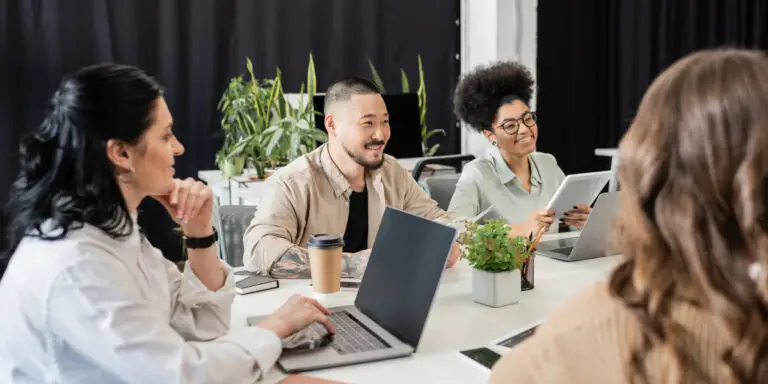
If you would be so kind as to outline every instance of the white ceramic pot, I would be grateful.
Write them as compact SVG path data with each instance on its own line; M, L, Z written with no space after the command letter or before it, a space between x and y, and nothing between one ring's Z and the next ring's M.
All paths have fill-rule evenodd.
M517 269L513 271L501 272L494 273L473 269L472 284L472 290L473 300L478 303L493 307L501 307L517 303L520 299L521 295L521 271Z

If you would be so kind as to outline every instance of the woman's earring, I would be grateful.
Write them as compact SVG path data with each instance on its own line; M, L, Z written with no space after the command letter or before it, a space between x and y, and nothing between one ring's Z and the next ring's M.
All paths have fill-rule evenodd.
M492 141L492 143L490 143L494 146L497 146L497 142L496 141Z

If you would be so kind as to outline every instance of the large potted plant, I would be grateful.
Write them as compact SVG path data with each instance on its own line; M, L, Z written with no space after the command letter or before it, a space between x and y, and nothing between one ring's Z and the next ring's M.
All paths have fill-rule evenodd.
M494 307L500 307L517 303L521 296L521 269L531 253L529 249L530 243L529 239L524 237L510 237L508 228L503 220L491 220L482 224L475 222L466 223L466 231L462 234L463 256L473 268L472 285L472 295L475 302Z
M315 127L315 114L313 98L316 93L316 82L314 61L310 53L306 83L302 83L296 105L292 105L286 98L281 85L281 75L279 68L275 80L278 85L277 94L268 127L260 134L259 145L267 161L268 171L272 171L291 162L298 157L316 148L318 143L327 141L327 134L322 130Z
M224 144L216 156L217 164L224 175L230 177L242 174L243 166L254 168L257 178L264 179L269 171L284 165L301 155L315 148L318 142L325 141L327 137L323 131L314 127L314 110L312 99L316 91L315 68L313 58L310 52L306 83L301 84L299 105L295 106L287 101L282 85L282 74L278 67L275 78L257 79L254 74L251 60L246 57L247 76L239 76L232 79L218 106L223 115L221 125L224 132Z

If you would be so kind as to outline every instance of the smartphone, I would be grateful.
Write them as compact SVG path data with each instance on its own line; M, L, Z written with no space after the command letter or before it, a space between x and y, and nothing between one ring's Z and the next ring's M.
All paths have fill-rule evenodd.
M469 358L475 362L485 367L490 370L496 362L500 359L501 355L494 351L486 347L472 349L459 352Z
M359 287L361 283L359 280L342 280L340 283L340 287L343 289L359 289ZM310 281L310 286L312 286L312 284Z
M539 325L537 325L527 329L504 340L496 344L508 348L512 348L525 340L534 335L536 330Z

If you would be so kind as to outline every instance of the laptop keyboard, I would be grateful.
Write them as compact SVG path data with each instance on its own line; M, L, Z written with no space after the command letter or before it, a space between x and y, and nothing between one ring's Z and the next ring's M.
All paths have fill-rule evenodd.
M341 311L331 313L329 319L334 326L336 332L330 346L341 355L385 349L389 347L346 312Z

